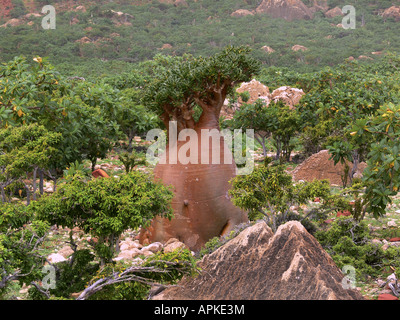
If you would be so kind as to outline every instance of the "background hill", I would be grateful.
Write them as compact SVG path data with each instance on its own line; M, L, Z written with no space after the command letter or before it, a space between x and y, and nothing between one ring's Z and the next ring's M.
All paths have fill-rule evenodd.
M30 57L37 55L49 58L51 62L68 75L86 76L125 71L135 63L151 59L158 53L177 55L188 53L196 55L211 55L227 45L247 45L253 48L253 55L267 66L286 67L299 72L316 71L325 66L333 66L352 56L367 61L379 59L385 52L400 50L399 29L400 11L393 5L400 5L400 1L386 0L381 1L365 0L352 1L324 0L196 0L87 1L57 0L50 2L57 8L56 30L45 30L41 28L41 20L46 15L41 13L41 8L49 2L45 0L0 0L0 61L7 61L20 54ZM351 3L356 9L356 30L344 30L340 24L343 18L340 14L340 8Z

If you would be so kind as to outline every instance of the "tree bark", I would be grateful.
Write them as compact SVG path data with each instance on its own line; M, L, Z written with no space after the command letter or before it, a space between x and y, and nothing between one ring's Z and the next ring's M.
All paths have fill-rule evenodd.
M256 133L255 138L261 145L263 150L263 156L266 157L267 155L267 153L265 143L265 136L262 136L258 134L257 135Z
M281 149L281 141L279 137L275 137L276 145L276 160L279 160L280 159Z
M32 182L33 192L33 200L36 200L36 196L37 184L37 180L36 182L37 176L37 172L38 168L36 166L33 170L33 178Z
M42 196L44 193L44 173L42 169L40 167L38 171L39 175L39 191Z
M352 181L356 172L357 172L359 163L360 156L358 151L357 149L353 151L353 166L349 177L350 179L350 184L352 184Z
M1 198L3 203L6 203L6 195L4 190L5 188L4 184L2 184L0 185L1 191Z

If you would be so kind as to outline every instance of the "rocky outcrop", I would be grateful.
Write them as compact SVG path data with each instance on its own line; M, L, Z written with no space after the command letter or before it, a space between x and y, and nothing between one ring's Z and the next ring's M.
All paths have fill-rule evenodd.
M231 16L236 17L241 17L250 15L254 15L253 14L251 11L244 9L240 9L238 10L237 10L231 14Z
M334 7L336 8L331 9L326 12L325 11L325 16L328 18L332 18L338 16L342 16L343 14L342 10L338 7Z
M307 47L300 45L295 45L293 46L292 46L291 50L296 52L299 51L307 51L308 49Z
M271 99L270 94L269 88L260 82L254 79L249 82L246 82L242 83L240 87L236 90L237 93L241 93L248 92L250 95L250 99L246 103L250 104L254 103L257 99L261 99L265 101L267 105L268 105ZM239 104L243 103L239 97Z
M130 14L119 11L115 11L111 9L112 10L105 11L104 14L109 17L115 26L130 26L131 24L131 22L130 22L134 17L131 15Z
M358 58L358 60L373 60L373 58L369 57L370 56L360 55Z
M58 253L53 253L51 254L47 257L47 261L53 264L66 261L67 259L62 255Z
M172 49L173 47L171 44L167 43L165 44L163 44L161 48L158 49L161 50Z
M363 298L358 291L347 289L342 284L344 275L314 237L310 235L298 221L291 221L279 227L275 235L263 220L245 229L236 237L212 253L204 257L198 264L202 271L197 277L184 278L176 287L168 288L152 299L159 300L300 300L362 300Z
M287 86L283 86L283 87L278 88L272 92L271 97L271 98L274 102L283 101L285 105L289 106L291 110L292 109L299 103L301 99L305 94L301 89L291 87Z
M33 19L42 17L42 15L38 13L29 13L27 14L22 16L18 18L14 18L9 20L5 23L2 25L0 25L0 27L5 27L9 26L10 27L14 27L25 24L30 26L34 24L34 23ZM1 8L1 4L0 6Z
M301 19L306 19L308 20L313 18L313 15L310 9L300 0L263 0L261 4L256 8L256 13L261 14L267 14L273 17L280 18L290 21Z
M0 29L2 27L8 27L6 26L15 27L26 23L25 22L25 21L21 19L14 18L7 21L7 22L2 25L0 25Z
M393 18L397 21L399 21L400 19L400 6L392 6L383 11L382 16L385 20L389 18Z
M86 12L86 7L82 5L78 5L80 6L75 7L73 11L80 12Z
M276 51L272 48L268 46L264 46L260 49L263 49L266 53L270 54Z
M310 10L312 13L319 12L319 11L326 12L328 9L329 11L328 1L326 0L313 0L312 7L311 5Z
M281 101L292 109L297 105L305 93L301 89L285 86L278 88L271 93L270 92L269 88L257 80L254 79L249 82L242 83L240 87L235 92L240 93L248 92L250 95L250 99L245 103L252 104L257 100L261 99L267 107L272 101L276 103L276 102ZM244 103L239 96L237 103L233 107L229 105L227 100L223 106L221 111L221 115L228 119L232 119L234 114L240 107Z
M160 3L172 5L172 4L176 6L183 6L187 7L188 5L188 3L184 0L158 0Z

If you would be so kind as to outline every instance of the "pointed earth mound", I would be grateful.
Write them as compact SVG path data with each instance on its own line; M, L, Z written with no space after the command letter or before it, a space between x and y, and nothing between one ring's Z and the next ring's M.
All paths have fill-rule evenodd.
M333 160L330 160L331 155L328 150L321 150L321 151L311 156L304 161L294 169L291 173L294 180L297 181L302 180L311 182L315 179L320 180L329 180L331 185L336 185L343 186L342 177L344 173L344 165L340 163L335 165ZM363 172L366 167L366 162L362 162L358 164L358 168L355 173L354 177L362 177ZM347 161L351 171L353 166L351 162Z
M262 221L244 230L236 237L209 255L205 256L199 264L202 271L196 278L185 278L179 283L179 287L172 287L165 290L152 299L158 300L302 300L363 300L362 295L357 291L343 288L342 283L344 275L314 237L297 221L291 221L279 227L275 235L266 224Z

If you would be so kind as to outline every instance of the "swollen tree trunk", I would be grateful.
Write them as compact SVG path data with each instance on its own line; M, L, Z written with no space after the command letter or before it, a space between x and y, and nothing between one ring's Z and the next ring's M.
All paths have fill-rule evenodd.
M226 153L231 153L219 131L218 112L210 112L203 109L203 113L198 122L193 128L197 135L197 139L190 137L185 141L178 141L173 145L167 145L166 154L166 164L158 164L155 168L154 173L164 184L173 186L175 195L172 201L172 206L174 213L174 218L170 221L163 218L154 219L151 227L141 233L140 238L141 243L158 241L163 242L171 238L176 238L186 244L192 250L197 251L211 238L229 233L235 225L247 221L247 214L233 205L228 194L230 187L229 181L236 175L236 166L233 159L228 163L224 163ZM212 130L216 131L214 141L210 138L202 137L202 130ZM170 164L174 154L178 155L176 164ZM185 155L193 161L185 164ZM204 160L208 151L208 165ZM219 163L213 159L213 154L217 156Z

